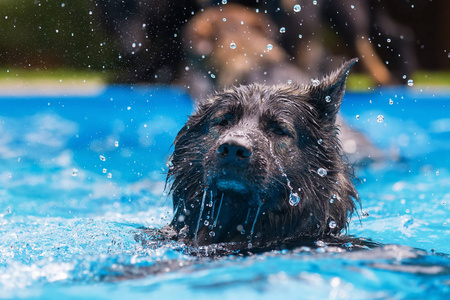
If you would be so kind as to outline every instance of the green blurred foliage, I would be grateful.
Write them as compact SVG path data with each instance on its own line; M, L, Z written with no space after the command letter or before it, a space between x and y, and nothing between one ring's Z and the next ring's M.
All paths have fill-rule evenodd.
M65 1L61 0L1 0L0 5L0 67L23 68L38 70L42 69L63 67L99 70L111 68L111 62L115 56L114 47L101 27L97 15L94 2L90 0Z

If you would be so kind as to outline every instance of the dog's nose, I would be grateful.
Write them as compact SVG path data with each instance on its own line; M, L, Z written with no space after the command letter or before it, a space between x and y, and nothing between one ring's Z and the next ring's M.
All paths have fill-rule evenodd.
M223 163L227 163L238 164L246 163L249 161L252 154L250 147L243 139L239 139L233 138L235 139L228 139L221 144L218 148L217 152L220 159Z

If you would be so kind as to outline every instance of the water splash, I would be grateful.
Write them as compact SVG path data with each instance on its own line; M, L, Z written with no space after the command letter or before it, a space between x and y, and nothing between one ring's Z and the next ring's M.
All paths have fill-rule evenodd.
M251 208L249 208L248 211L244 224L247 224L248 223L248 219L251 211Z
M207 193L207 189L205 189L202 199L202 201L199 216L195 233L195 242L198 247L198 245L197 236L200 225L200 223L202 215L204 208L206 195Z
M211 213L211 219L214 219L214 212L215 208L216 200L212 201L213 195L211 190L211 200L212 204Z
M257 211L252 225L252 227L250 232L249 247L250 249L252 246L252 241L254 230L255 225L260 212L260 211L262 204L259 200Z
M269 149L272 156L275 160L276 164L277 164L282 175L286 180L288 188L290 189L289 202L290 206L295 206L299 204L301 200L300 196L295 192L287 175L285 172L280 160L279 159L273 152L272 144L270 142L270 146ZM300 187L299 190L300 192Z
M326 170L323 168L319 168L317 171L318 175L322 177L325 177L327 174L327 170Z
M222 194L222 195L219 206L216 218L214 222L213 226L216 227L218 219L222 205L223 200L224 196L224 194Z
M320 81L317 79L311 79L311 82L312 86L316 87L320 85Z
M295 206L299 204L300 200L301 200L299 195L297 194L299 193L291 192L289 199L289 203L291 206Z

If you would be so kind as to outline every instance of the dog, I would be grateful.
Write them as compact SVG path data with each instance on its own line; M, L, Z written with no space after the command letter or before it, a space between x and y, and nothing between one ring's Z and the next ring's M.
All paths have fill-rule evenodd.
M191 94L194 98L201 98L213 91L215 87L223 88L233 85L248 84L256 82L270 85L284 83L291 81L299 83L306 83L307 76L294 65L289 62L287 52L278 43L278 30L276 26L268 16L241 5L232 3L219 7L215 6L209 7L202 12L196 14L186 25L183 30L183 36L186 52L192 54L191 66L185 75L183 84L189 86ZM200 85L204 89L199 88L199 82L201 75L192 76L193 71L203 69L202 73L212 73L214 78L209 84ZM198 63L200 57L205 57L201 64Z
M345 90L346 79L350 68L357 60L353 59L345 63L337 70L321 79L304 86L290 84L270 86L258 84L243 85L229 88L215 94L199 104L197 111L190 117L175 139L167 180L171 182L170 191L173 197L173 221L161 231L166 233L173 239L194 246L201 246L224 243L235 244L244 249L265 247L270 244L306 240L311 238L339 236L346 226L359 201L359 197L352 181L352 170L342 156L336 120Z

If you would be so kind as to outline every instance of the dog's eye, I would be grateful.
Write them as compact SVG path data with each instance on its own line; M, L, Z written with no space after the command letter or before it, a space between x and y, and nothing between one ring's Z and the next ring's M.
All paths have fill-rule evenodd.
M226 114L222 116L217 118L213 119L213 125L222 126L229 126L233 119L233 115L231 114Z
M272 128L272 132L276 134L276 135L283 136L287 136L288 134L286 130L280 126L278 125L274 125Z
M229 125L230 121L229 119L223 118L225 119L222 119L216 124L220 126L225 126Z

